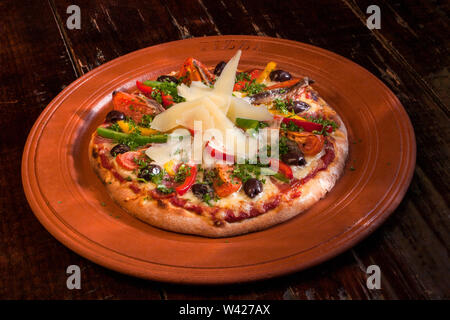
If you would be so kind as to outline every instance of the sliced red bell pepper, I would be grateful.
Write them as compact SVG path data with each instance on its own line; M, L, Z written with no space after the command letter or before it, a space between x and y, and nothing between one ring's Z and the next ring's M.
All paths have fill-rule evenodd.
M290 87L294 85L300 81L300 79L296 78L290 80L281 82L273 85L271 86L265 87L264 90L270 90L274 89L285 88Z
M271 166L277 166L278 168L278 172L283 174L283 175L289 179L292 179L293 177L293 173L291 167L283 162L277 159L271 159L270 158L269 163Z
M183 195L187 192L188 192L191 187L195 182L196 180L197 170L197 166L194 164L185 164L189 169L189 176L187 176L184 182L179 186L175 188L177 194L179 195Z
M168 107L172 106L174 104L173 97L169 94L165 94L160 90L147 85L139 81L136 81L136 85L139 91L140 91L145 95L150 98L153 98L152 93L156 91L161 93L162 105L167 108Z
M139 81L136 81L136 85L139 91L140 91L145 95L149 97L151 97L151 95L154 89L151 87L146 85Z
M210 142L212 141L208 141L205 145L205 148L208 153L215 159L217 160L221 160L229 162L234 162L235 157L233 156L235 155L229 155L225 153L225 152L218 149L219 148L215 146Z
M317 131L322 131L323 125L321 124L316 123L302 120L293 118L283 118L282 122L288 125L291 121L292 122L299 127L301 127L306 131L311 132L316 130ZM324 129L330 134L333 130L332 126L328 126Z

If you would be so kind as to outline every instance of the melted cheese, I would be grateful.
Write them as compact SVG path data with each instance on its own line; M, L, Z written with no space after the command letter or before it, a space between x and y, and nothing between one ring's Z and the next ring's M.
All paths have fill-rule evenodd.
M310 173L312 168L314 168L317 163L318 160L325 154L325 150L322 150L322 151L315 155L316 156L309 157L305 157L306 163L304 166L291 166L293 172L294 178L299 179L301 179L305 177Z

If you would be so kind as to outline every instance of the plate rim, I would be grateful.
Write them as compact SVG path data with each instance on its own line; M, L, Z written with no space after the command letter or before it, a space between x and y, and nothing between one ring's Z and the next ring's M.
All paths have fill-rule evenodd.
M218 284L253 281L274 277L291 273L311 267L336 256L347 250L365 238L381 225L399 205L407 191L413 177L416 159L416 142L414 130L407 112L399 100L385 84L369 71L358 64L333 52L308 44L291 40L268 37L241 35L228 35L222 36L199 37L163 43L137 50L116 58L88 72L74 81L61 91L47 106L38 117L29 133L23 152L21 169L22 183L27 200L35 215L48 232L67 247L83 257L107 268L137 277L166 282L193 284ZM198 39L211 40L262 40L287 43L296 46L301 46L311 49L320 51L325 54L350 63L360 69L367 74L381 86L395 105L399 106L398 111L404 114L407 121L405 125L411 143L410 154L405 159L409 164L409 171L403 175L403 182L402 187L397 189L397 193L382 212L378 213L367 226L357 225L335 236L340 238L343 233L347 234L343 239L325 253L300 265L296 264L269 273L265 271L260 273L247 274L244 280L242 276L235 277L230 276L214 279L210 279L202 275L185 279L175 278L164 271L150 274L136 270L130 270L129 265L122 265L111 257L100 257L98 253L74 240L74 235L70 236L65 232L44 213L45 209L41 205L33 192L29 175L24 174L35 166L28 163L30 155L34 153L32 142L46 116L59 101L98 73L151 48L162 48L174 43L185 42ZM223 267L206 269L224 269ZM168 268L180 269L174 266ZM286 260L291 258L282 258Z

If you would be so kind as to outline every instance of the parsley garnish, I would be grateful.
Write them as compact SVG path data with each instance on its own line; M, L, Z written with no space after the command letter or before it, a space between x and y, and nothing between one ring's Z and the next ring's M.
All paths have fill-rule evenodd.
M298 126L293 122L292 121L287 123L281 123L280 128L280 129L284 131L288 131L301 132L305 130L303 128Z
M250 83L246 83L244 87L241 91L244 92L248 93L248 95L252 95L257 94L263 91L266 86L265 84L259 84L258 82L257 84L255 79L253 79Z
M111 124L108 128L109 129L117 132L121 132L120 125L119 127L118 123L114 122L116 123Z
M151 95L153 99L155 99L157 102L162 103L162 100L161 93L172 96L174 102L177 103L185 101L185 98L178 95L177 86L179 84L172 82L163 82L147 80L148 81L144 81L144 85L146 85L159 90L153 90Z
M161 104L162 104L162 99L161 92L156 90L153 90L151 94L151 97L156 101Z
M287 143L288 138L284 136L280 136L279 143L279 154L282 155L288 153L289 149Z
M328 132L326 130L327 128L331 126L333 129L334 132L338 126L338 124L334 121L326 119L321 117L319 118L315 118L311 116L310 116L306 118L308 119L307 120L314 123L317 123L322 125L322 130L319 131L315 130L313 132L314 134L318 134L327 136L328 134Z
M241 81L246 80L250 81L251 79L251 78L250 74L249 74L245 72L241 72L236 74L236 82L237 82Z
M244 184L248 179L253 178L259 178L261 174L261 165L255 164L236 164L232 172L232 176L240 179Z
M151 123L154 117L153 115L146 114L144 115L143 116L141 122L139 124L140 127L150 128Z
M274 99L273 103L274 107L282 113L285 114L289 114L288 105L285 101L283 101L280 99Z
M174 180L179 183L183 182L187 179L186 178L190 176L190 167L184 164L181 164L179 167L177 172L175 176L174 175Z
M163 185L157 185L156 190L161 193L165 194L169 194L174 192L174 189L173 188L169 188Z

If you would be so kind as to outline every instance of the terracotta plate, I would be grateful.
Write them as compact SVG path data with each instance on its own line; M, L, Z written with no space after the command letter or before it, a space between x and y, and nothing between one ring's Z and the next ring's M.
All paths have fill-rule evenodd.
M300 270L319 263L336 255L352 246L379 226L398 205L405 193L412 177L416 152L414 133L409 118L394 94L369 72L347 59L322 49L293 41L251 36L223 36L198 38L172 42L143 49L116 59L88 73L63 90L40 115L29 135L23 155L22 176L25 193L36 216L53 236L79 254L103 266L135 276L156 280L187 283L229 283L268 278ZM155 228L131 217L112 201L89 165L87 151L90 135L111 108L111 92L116 89L132 87L137 79L145 79L178 69L186 57L193 56L209 65L231 58L237 49L243 49L240 67L262 67L269 61L276 61L281 69L288 70L296 76L306 75L316 80L315 87L344 120L349 130L350 152L344 175L327 197L296 218L267 230L233 238L211 239L174 233Z

